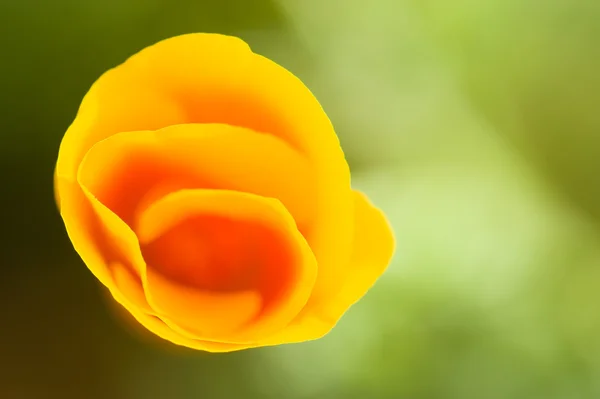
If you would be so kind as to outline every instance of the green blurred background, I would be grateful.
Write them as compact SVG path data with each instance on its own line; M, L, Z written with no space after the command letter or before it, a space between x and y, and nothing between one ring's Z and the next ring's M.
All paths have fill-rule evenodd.
M368 399L600 399L600 3L596 0L368 0L228 0L0 0L0 171L2 177L0 267L0 399L170 399L191 398ZM314 342L219 355L182 350L141 335L117 317L101 288L73 250L54 204L52 173L60 141L89 85L103 72L144 47L169 36L199 31L235 34L300 77L314 91L335 124L353 172L353 185L366 192L387 212L396 232L398 247L393 263L374 289L348 312L330 335Z

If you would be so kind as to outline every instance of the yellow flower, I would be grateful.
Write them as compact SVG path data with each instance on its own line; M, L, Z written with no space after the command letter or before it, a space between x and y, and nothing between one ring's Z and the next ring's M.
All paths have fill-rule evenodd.
M349 169L330 121L310 91L286 69L255 53L241 39L213 34L189 34L165 40L145 49L100 77L84 98L77 115L61 142L55 176L55 187L60 210L71 241L86 265L124 308L151 332L176 344L207 351L221 352L316 339L327 333L351 305L366 293L385 269L394 251L394 238L385 217L361 193L351 190Z

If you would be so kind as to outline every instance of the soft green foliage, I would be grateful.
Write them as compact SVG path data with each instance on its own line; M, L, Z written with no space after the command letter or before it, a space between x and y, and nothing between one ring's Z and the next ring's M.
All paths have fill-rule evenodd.
M500 1L477 1L461 0L450 3L438 0L425 2L413 1L421 10L428 29L446 53L453 58L458 72L474 107L499 128L499 132L524 152L526 157L536 164L545 177L555 183L560 191L600 222L600 187L596 173L600 166L600 73L600 2L591 0L557 1L544 2L512 0Z

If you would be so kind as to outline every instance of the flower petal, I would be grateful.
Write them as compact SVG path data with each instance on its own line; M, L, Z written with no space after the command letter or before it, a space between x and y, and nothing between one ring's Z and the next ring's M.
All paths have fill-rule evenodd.
M128 225L96 198L85 185L80 184L82 190L85 196L88 200L99 221L103 233L104 240L108 242L111 251L104 251L105 259L109 262L119 262L131 266L138 276L142 274L145 267L145 263L141 253L138 240L135 234Z
M176 345L182 346L194 349L218 353L228 352L245 349L256 346L251 344L234 344L206 341L198 340L189 338L182 335L172 329L160 319L157 317L143 312L135 308L131 308L125 305L127 302L121 294L117 293L112 295L115 300L129 312L138 323L157 336Z
M216 124L189 124L169 127L155 132L128 132L115 135L96 144L85 157L80 168L81 180L98 199L128 224L132 224L136 213L153 201L168 192L186 188L213 188L237 190L279 199L290 211L300 225L307 225L314 217L316 202L314 174L305 157L274 136L243 128Z
M119 236L119 230L123 230L124 226L118 226L119 222L108 216L117 226L112 233L105 227L80 185L63 178L57 177L55 183L61 190L60 206L61 214L65 222L68 234L76 250L84 262L101 283L108 288L111 294L124 297L130 309L133 305L144 311L150 311L142 292L141 281L131 268L124 266L123 262L128 262L127 257L132 255L131 248L127 248L127 241L131 242L131 236L127 237ZM139 247L135 239L133 251ZM120 252L119 246L124 249L124 253ZM100 211L106 214L106 210Z
M304 84L289 72L266 58L253 54L240 39L218 35L194 34L168 39L144 50L101 77L86 96L75 120L63 139L56 170L57 182L62 178L74 182L80 164L88 150L98 142L119 133L136 130L156 130L171 125L194 123L218 123L239 126L278 137L303 154L314 173L315 183L314 213L302 214L290 200L282 197L296 218L319 264L319 273L310 299L306 306L305 320L319 320L314 311L324 308L333 292L339 289L340 279L350 258L355 224L348 166L332 126L318 102ZM90 186L96 177L82 179L92 195L101 201L93 207L108 224L107 234L118 235L126 231L108 212L100 192ZM143 201L151 203L166 192L188 187L177 181L158 188ZM118 238L119 251L128 253L131 236ZM56 193L62 203L71 194L58 183ZM68 230L74 231L73 226L87 227L72 221L77 217L77 209L66 222ZM132 270L140 270L139 259L133 259ZM315 220L311 228L304 227L304 220ZM88 231L80 234L92 239L95 233ZM289 195L303 200L312 197ZM290 181L294 182L296 175L289 174ZM80 201L80 196L65 201ZM136 206L146 206L143 202L136 202ZM136 218L132 213L129 223ZM268 159L273 153L264 153ZM314 337L316 328L309 335Z
M158 315L161 319L170 321L176 325L194 332L190 334L197 338L223 335L238 330L254 320L261 310L262 300L260 294L256 291L220 292L201 290L187 284L176 282L151 267L147 270L146 279L146 294L154 309L158 310Z
M322 315L332 321L337 321L349 307L366 294L384 272L390 263L394 253L395 241L391 227L382 211L375 207L363 193L354 190L355 212L355 233L351 263L346 271L347 275L339 292L332 299L325 308Z
M149 305L146 298L140 276L136 274L128 267L118 262L112 262L110 266L117 292L123 297L122 305L128 309L134 307L145 313L152 315L156 315L156 313ZM110 289L111 292L114 296L114 289Z
M101 283L108 287L112 286L112 277L103 253L107 251L106 245L103 245L99 223L89 202L78 184L56 175L55 184L58 192L60 190L59 206L61 215L65 223L67 233L76 251L84 261L87 266Z
M278 200L235 191L202 189L198 190L182 190L168 195L150 205L140 218L136 228L148 266L147 273L146 295L152 307L183 329L193 332L200 339L242 343L252 342L284 328L302 309L309 297L316 277L317 265L309 246L298 230L291 216ZM258 302L253 296L259 295Z
M213 34L191 34L160 42L133 56L123 64L106 72L94 84L84 98L74 122L69 128L62 140L57 165L57 174L74 179L80 163L87 152L94 144L114 134L128 131L155 130L171 125L196 122L190 119L181 103L161 89L165 86L183 84L190 79L197 80L205 76L208 81L218 71L222 77L227 74L227 65L242 65L241 60L252 55L248 45L238 38Z
M284 330L262 342L266 345L305 341L319 338L331 330L346 311L368 291L383 273L389 264L394 253L395 243L392 230L383 213L371 204L367 197L358 191L354 191L353 196L355 204L355 233L352 260L338 280L340 283L338 287L332 287L332 296L321 306L306 307L302 313Z
M57 166L57 175L72 177L84 155L94 143L120 132L138 130L154 130L171 125L191 123L220 123L244 127L279 137L305 154L316 172L316 226L304 233L319 263L320 270L311 301L315 306L327 298L331 287L349 259L353 234L352 205L349 170L335 132L327 116L308 88L288 70L263 57L253 53L243 41L232 37L210 34L189 34L168 39L146 48L100 78L85 98L76 119L63 139Z

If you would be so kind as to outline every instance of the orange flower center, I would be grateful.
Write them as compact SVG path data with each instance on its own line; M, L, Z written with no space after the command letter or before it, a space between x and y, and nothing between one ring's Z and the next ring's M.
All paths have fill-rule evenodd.
M285 282L290 280L290 271L287 266L293 261L286 249L287 245L273 229L252 221L237 221L226 217L211 215L203 215L190 217L151 242L142 246L142 252L148 265L172 281L184 285L192 286L203 291L228 292L256 290L261 293L265 307L277 299L278 294L285 290Z

